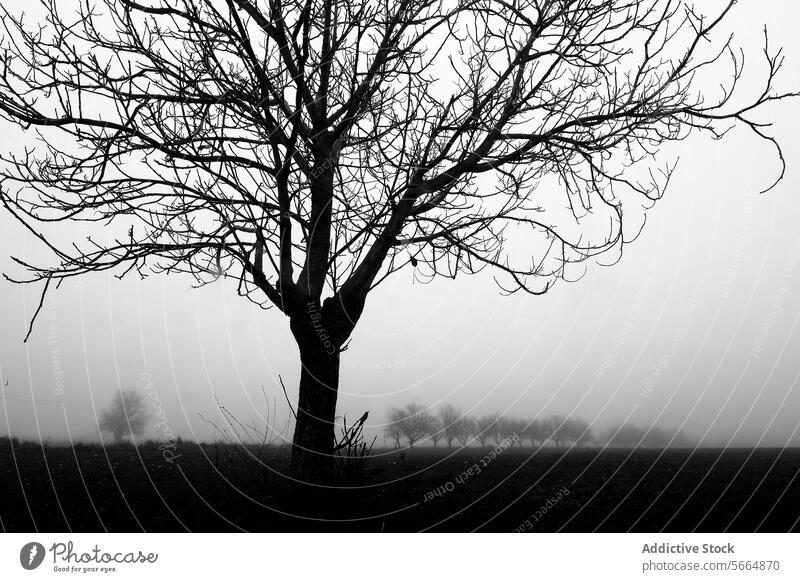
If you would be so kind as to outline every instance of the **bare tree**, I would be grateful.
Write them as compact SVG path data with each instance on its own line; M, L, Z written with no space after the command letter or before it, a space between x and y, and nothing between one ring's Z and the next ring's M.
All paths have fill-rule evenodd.
M397 408L391 408L388 413L388 424L385 428L384 432L385 436L393 440L394 442L394 448L400 448L401 440L403 437L403 433L401 429L401 424L404 418L404 411Z
M543 420L545 431L547 436L547 440L551 440L555 446L560 448L563 445L567 435L564 430L567 421L566 417L559 415L551 415Z
M461 424L464 419L460 410L449 404L440 408L438 417L441 424L444 438L449 448L453 446L453 441L457 439L459 434L462 429Z
M507 419L506 419L500 415L491 415L496 417L496 421L490 425L486 431L490 440L496 445L502 441L506 434L506 425Z
M410 447L423 438L431 434L436 428L435 418L421 405L412 403L401 410L401 414L399 418L398 425L400 432L408 441Z
M475 418L466 416L461 418L457 426L458 430L456 436L456 438L462 447L466 446L471 442L477 431Z
M505 439L517 437L514 441L517 446L523 446L524 431L527 425L526 421L521 419L511 417L513 418L504 418L500 425L500 433L502 438Z
M522 433L523 437L528 439L532 447L541 446L549 439L550 433L544 421L537 418L528 422Z
M432 442L434 447L438 447L438 442L446 437L439 418L435 417L431 417L430 425L430 429L429 437Z
M141 394L133 390L120 390L114 394L110 407L101 414L98 426L101 431L112 433L115 443L120 444L126 436L136 437L144 433L149 415L145 402Z
M772 89L783 59L767 49L765 82L755 96L740 95L743 57L729 39L714 34L736 3L729 0L718 14L704 16L685 0L400 0L393 2L310 0L99 0L79 4L75 15L56 0L39 0L42 15L30 29L20 16L0 7L5 32L0 53L0 117L24 127L38 130L41 146L3 157L1 203L51 251L54 261L37 265L17 260L30 274L13 280L49 284L95 271L188 273L200 286L226 277L236 282L240 294L263 306L275 306L285 314L300 350L301 372L291 469L298 478L320 482L331 476L340 357L363 312L370 290L408 264L419 280L494 269L503 290L544 294L556 280L579 275L581 262L605 252L616 258L642 227L644 209L661 196L672 169L657 159L660 146L699 130L717 138L737 123L775 145L755 115L761 105L787 96ZM85 240L58 246L43 225L72 219L103 224ZM519 261L516 240L533 251ZM731 77L723 78L720 60L729 58Z
M609 428L606 434L606 440L609 446L629 448L635 448L641 446L646 434L646 430L632 423L625 423Z
M576 445L581 445L591 440L591 429L589 423L580 419L574 418L552 417L551 422L552 432L551 437L558 446L564 443L572 443Z
M493 440L498 443L500 436L500 429L502 420L499 414L494 413L477 418L476 424L476 436L482 446L486 446L487 440Z
M596 435L592 426L586 421L579 419L573 419L573 433L576 437L574 441L577 446L583 447L594 446L596 443Z

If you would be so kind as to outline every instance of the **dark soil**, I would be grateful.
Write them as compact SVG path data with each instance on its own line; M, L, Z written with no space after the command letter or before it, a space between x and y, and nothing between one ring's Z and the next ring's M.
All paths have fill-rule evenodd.
M288 453L285 449L238 448L234 446L179 444L174 462L168 463L155 445L102 448L98 446L48 447L26 444L12 446L7 442L0 447L0 529L11 532L260 531L561 531L782 532L800 529L800 450L613 450L508 449L489 458L492 449L467 448L461 451L425 448L408 451L377 451L361 476L350 476L339 488L325 491L297 489L286 476Z

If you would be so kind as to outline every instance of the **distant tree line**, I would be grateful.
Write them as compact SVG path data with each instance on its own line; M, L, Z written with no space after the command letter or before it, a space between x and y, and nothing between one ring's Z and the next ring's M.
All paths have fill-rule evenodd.
M515 436L517 446L540 447L550 445L557 447L574 446L648 447L689 446L689 440L682 432L656 427L643 427L627 423L614 426L602 432L596 432L586 420L556 415L530 419L503 416L495 413L477 417L462 414L461 410L452 405L442 405L436 414L419 404L413 403L401 408L394 407L389 410L384 435L395 448L400 448L404 443L411 447L426 439L435 447L442 443L449 447L464 446L477 443L481 446L500 443L504 439Z
M656 427L647 427L628 423L614 426L608 429L603 440L610 446L630 448L641 447L655 447L660 448L669 446L674 447L680 447L695 446L693 442L682 431Z

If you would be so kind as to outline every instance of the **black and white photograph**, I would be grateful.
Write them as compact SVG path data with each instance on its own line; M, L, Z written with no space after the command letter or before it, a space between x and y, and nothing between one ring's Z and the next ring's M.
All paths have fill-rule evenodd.
M448 560L461 542L515 555L579 539L575 552L551 559L567 569L594 540L633 547L619 556L627 571L595 570L594 578L622 580L659 575L683 579L794 579L800 527L800 274L800 6L787 0L3 0L0 9L0 521L3 570L11 581L40 572L166 579L167 540L254 544L259 535L290 533L308 562L324 561L317 548L337 547L344 575L357 576L359 554L405 556L411 568L417 545L453 539Z

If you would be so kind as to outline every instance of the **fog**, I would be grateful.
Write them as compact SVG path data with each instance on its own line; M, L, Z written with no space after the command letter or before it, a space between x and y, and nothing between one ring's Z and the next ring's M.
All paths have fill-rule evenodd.
M642 236L626 247L621 262L609 267L591 264L581 281L558 283L546 296L502 295L488 273L422 284L404 270L384 282L370 297L363 317L343 355L339 413L354 419L369 410L369 432L381 435L387 409L417 401L433 410L447 402L472 415L495 413L523 417L551 414L578 416L601 428L623 422L679 428L705 446L800 446L800 364L800 283L796 279L800 249L800 146L795 138L800 126L797 99L764 111L785 151L788 172L772 192L758 194L780 171L775 152L741 128L717 143L700 134L664 151L665 159L681 158L667 194L650 212ZM216 399L243 421L265 425L277 408L276 430L284 428L290 411L278 378L282 378L294 404L300 361L285 318L276 310L264 311L237 295L232 284L223 282L196 289L186 276L115 277L113 272L69 280L49 294L28 342L23 343L42 288L0 282L0 385L0 434L53 442L98 440L97 416L119 388L142 390L155 416L145 437L163 439L155 419L157 412L175 435L202 440L215 439L215 430L198 415L219 421ZM772 46L784 45L787 64L778 86L790 90L800 88L800 42L793 28L800 9L787 1L739 3L727 26L737 30L736 42L757 51L763 23L769 25ZM22 274L9 255L25 258L45 257L40 245L4 212L0 212L0 269L11 276ZM45 230L62 240L83 237L81 226L61 224ZM0 150L17 146L20 133L3 125ZM759 66L753 61L750 82L757 86Z

